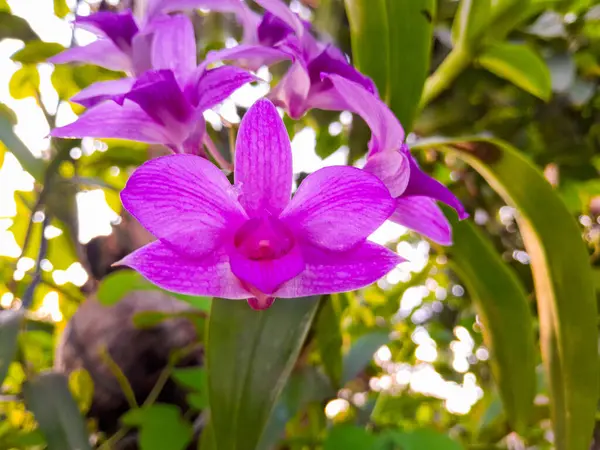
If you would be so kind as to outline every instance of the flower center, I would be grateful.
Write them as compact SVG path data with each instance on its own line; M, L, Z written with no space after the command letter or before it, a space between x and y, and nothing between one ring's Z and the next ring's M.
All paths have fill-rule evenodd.
M249 259L259 261L277 259L285 255L290 251L294 244L294 239L292 234L283 223L277 219L272 217L267 217L263 218L254 218L247 221L235 234L234 241L235 247L245 256Z

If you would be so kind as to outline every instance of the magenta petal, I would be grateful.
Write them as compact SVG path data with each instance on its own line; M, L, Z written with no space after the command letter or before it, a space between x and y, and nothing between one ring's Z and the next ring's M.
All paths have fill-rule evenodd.
M239 128L236 145L235 162L235 183L240 191L240 201L250 216L269 214L277 217L289 202L293 177L291 145L285 126L276 109L270 101L263 99L258 101L247 111L242 120Z
M186 96L190 101L200 112L211 108L228 98L234 92L245 84L257 80L256 77L245 70L232 66L225 66L200 72L197 80L193 80L185 89Z
M444 215L433 199L426 197L416 197L397 198L396 209L389 220L411 229L421 234L442 245L452 245L452 234L451 227Z
M163 289L182 294L216 297L234 299L245 299L252 296L241 284L231 271L227 255L220 249L199 259L190 258L177 252L167 244L160 241L155 241L126 256L119 264L133 268L150 281Z
M300 37L304 32L304 25L298 16L284 3L280 0L254 0L266 10L287 24Z
M346 79L338 75L324 75L325 79L330 81L341 96L346 100L348 109L361 116L370 127L372 134L372 140L370 146L370 153L374 153L386 150L398 150L403 142L405 137L404 130L394 115L385 104L374 95L362 86L352 81Z
M94 106L99 103L118 95L127 93L133 86L136 80L132 78L121 78L123 79L97 82L82 90L71 99L72 102L78 103L88 108Z
M395 203L385 185L376 177L357 168L345 166L334 166L320 169L307 177L300 186L288 206L281 215L281 220L311 243L326 249L338 251L347 250L365 239L381 225L393 212Z
M296 277L283 285L275 292L274 296L282 298L294 298L308 296L351 291L370 285L384 276L402 261L400 257L388 249L372 242L367 241L346 252L331 252L308 245L304 245L302 249L306 269Z
M74 62L94 64L111 70L120 71L132 71L132 63L128 55L123 52L111 41L107 39L102 39L81 47L74 47L66 50L48 59L48 61L54 64L60 64Z
M130 10L119 13L106 11L102 11L86 16L77 17L75 23L80 26L98 34L103 35L113 41L117 47L126 52L130 50L133 37L138 31L138 27Z
M311 85L308 73L302 62L298 61L294 62L288 71L271 93L270 96L277 105L283 107L293 119L298 119L304 115L308 107L307 100L310 91Z
M386 186L389 190L392 197L396 198L404 192L408 184L410 177L410 167L409 158L401 152L397 151L385 151L373 155L368 158L364 168L364 170L378 177Z
M92 137L97 138L114 138L131 140L156 144L170 143L170 136L167 129L157 123L150 117L136 104L128 102L121 106L113 102L103 102L87 111L74 122L68 125L51 130L51 135L55 137L74 138Z
M154 38L151 59L153 69L169 69L174 72L180 82L184 82L197 66L196 42L193 25L188 17L183 15L176 15L165 20L161 20L154 30Z
M232 233L245 218L241 205L237 201L231 185L224 174L214 165L202 157L190 155L170 155L150 160L138 168L131 176L121 194L123 206L153 235L172 246L178 251L189 256L198 257L203 256L217 247L228 232Z
M286 51L264 46L242 44L237 46L216 51L209 51L201 67L206 67L212 63L229 60L238 61L240 65L247 67L251 70L257 70L262 66L269 66L278 62L293 59L293 55Z
M412 156L409 156L410 166L410 179L406 189L403 195L404 197L413 196L423 196L432 198L443 202L450 206L456 210L460 219L464 219L469 216L461 202L458 199L448 188L436 180L424 173L418 166ZM405 147L405 152L409 151Z
M255 289L264 294L273 294L282 284L296 276L304 270L304 261L298 245L294 245L289 253L277 259L269 260L253 260L248 258L235 249L230 252L230 259L231 269L236 276L243 282L245 287L252 293Z

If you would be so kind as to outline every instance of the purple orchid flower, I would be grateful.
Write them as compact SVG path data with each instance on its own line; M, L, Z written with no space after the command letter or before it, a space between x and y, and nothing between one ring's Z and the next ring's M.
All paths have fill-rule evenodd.
M309 23L304 22L280 0L256 0L266 11L261 21L255 24L255 33L241 45L232 48L211 52L207 56L207 63L219 60L235 60L252 69L256 69L262 65L270 65L279 61L289 59L293 61L289 70L270 95L275 104L284 108L292 118L296 119L302 116L308 109L315 108L335 110L342 110L342 102L330 83L323 82L321 73L336 74L358 83L377 96L377 90L371 79L363 75L350 65L344 54L336 47L318 41L311 35Z
M194 155L176 155L161 157L145 163L134 172L121 194L123 205L158 240L125 257L119 264L131 267L158 286L179 293L247 300L254 309L267 309L275 298L292 298L353 290L369 285L386 274L402 260L397 255L380 245L366 241L367 237L387 219L394 209L395 202L382 182L374 176L357 168L342 166L321 169L306 178L290 201L292 182L292 157L290 141L283 123L272 103L264 99L257 102L244 116L240 126L235 153L235 186L231 185L223 173L208 161Z
M92 86L72 99L90 108L73 123L53 130L51 134L56 137L77 137L118 138L165 145L176 153L203 154L202 144L206 137L203 112L223 101L241 86L257 78L240 68L225 66L209 70L196 66L196 47L193 27L188 17L181 15L169 18L169 26L163 27L163 40L153 49L151 57L152 65L160 69L146 71L136 79L126 79L112 90L105 83Z
M396 208L389 220L414 230L443 245L450 245L452 241L450 225L435 201L440 201L447 204L456 210L461 220L468 217L464 207L448 188L426 174L420 169L404 141L405 136L403 128L394 115L384 103L360 85L338 75L323 75L324 82L332 84L335 90L345 102L347 109L361 116L369 126L372 133L367 160L364 169L380 178L385 184L396 201Z

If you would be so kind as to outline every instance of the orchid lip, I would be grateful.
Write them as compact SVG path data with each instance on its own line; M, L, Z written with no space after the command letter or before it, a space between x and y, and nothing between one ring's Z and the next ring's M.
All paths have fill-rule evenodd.
M278 259L288 254L294 245L295 241L292 233L280 220L271 216L263 218L253 218L248 220L239 228L234 237L234 244L237 250L250 260L259 261L265 261Z

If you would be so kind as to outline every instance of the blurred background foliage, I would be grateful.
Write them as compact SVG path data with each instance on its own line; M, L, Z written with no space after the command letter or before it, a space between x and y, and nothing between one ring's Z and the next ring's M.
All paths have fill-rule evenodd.
M600 423L594 427L598 394L598 351L596 289L600 284L600 6L596 0L292 0L291 7L312 21L321 38L337 43L377 84L381 95L411 133L408 138L423 167L456 192L472 216L467 223L455 223L455 247L443 248L405 230L389 229L384 240L408 260L381 282L362 291L328 296L308 315L309 328L298 358L267 423L256 448L348 450L361 449L441 450L544 449L575 450L600 449ZM104 305L114 305L132 291L150 292L156 289L132 272L118 272L95 282L85 274L93 272L81 240L82 215L97 213L83 207L82 194L99 193L116 214L122 213L118 194L132 169L161 150L130 142L45 139L43 151L26 147L29 118L0 103L0 160L7 169L0 173L0 200L4 214L0 221L0 449L114 449L129 430L137 428L140 447L145 450L185 449L199 425L205 429L199 447L215 448L211 435L224 432L191 414L152 398L121 416L121 428L112 438L97 432L97 423L81 415L89 410L94 388L89 374L79 369L66 377L52 373L56 343L72 315L93 291ZM34 103L50 127L83 108L67 100L92 82L123 76L94 66L53 66L43 61L65 48L51 39L41 39L32 23L10 10L18 1L0 0L0 43L14 63L7 88L13 100ZM289 134L321 160L354 163L364 156L370 132L359 117L314 110L298 121L285 118ZM240 37L241 31L231 16L194 12L201 55ZM210 387L203 367L175 368L176 354L163 370L189 391L190 411L207 411ZM127 2L36 0L51 5L56 22L72 20L74 11L123 8ZM228 119L212 127L210 134L226 157L238 123ZM165 312L145 312L134 317L136 327L152 327L171 316ZM195 320L202 341L210 299L184 298L202 313ZM18 171L15 159L28 174L18 186L5 180ZM276 66L271 73L276 80L283 72ZM238 442L229 448L253 448ZM249 361L249 370L263 370Z

